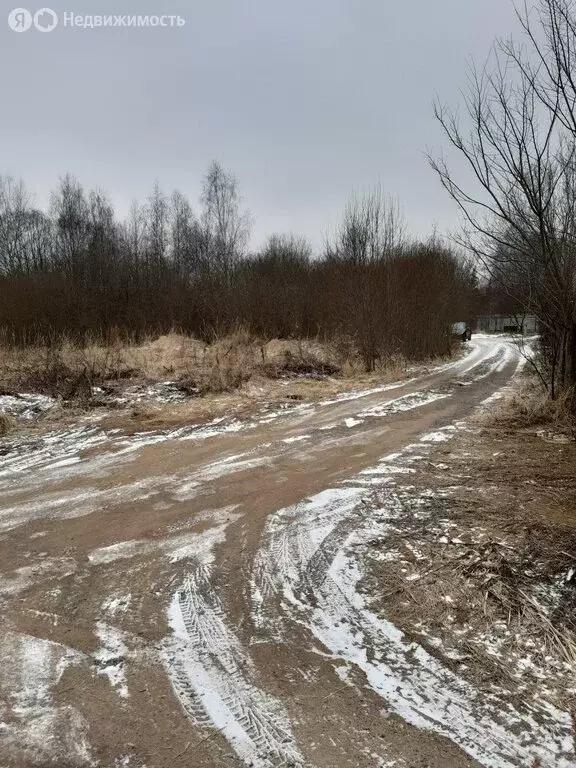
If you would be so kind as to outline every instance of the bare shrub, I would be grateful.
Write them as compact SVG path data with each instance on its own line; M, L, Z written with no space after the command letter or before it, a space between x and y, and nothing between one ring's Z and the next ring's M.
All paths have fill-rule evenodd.
M228 392L239 388L251 378L252 372L233 362L217 359L209 370L197 372L189 384L198 391L201 395Z
M204 346L200 354L196 351L186 362L187 370L181 379L181 383L191 390L195 389L200 395L233 391L240 388L252 378L256 369L259 346L247 330L241 328L232 334L221 338L215 337L211 344Z
M264 363L260 368L263 373L270 378L293 378L297 377L314 378L324 378L341 373L341 369L338 365L322 359L310 351L299 350L298 354L289 349L285 349L282 358L268 363Z
M242 326L230 333L220 336L213 334L210 343L176 331L153 338L123 341L118 336L99 341L92 338L83 346L69 336L43 345L28 345L0 344L0 388L7 393L36 392L65 400L97 405L102 403L102 398L92 394L97 385L109 393L122 392L123 381L142 379L148 382L172 381L176 387L192 396L235 391L253 379L271 379L302 380L304 386L311 387L313 381L341 379L343 387L347 378L370 380L399 379L406 375L407 361L402 354L391 354L381 358L372 374L366 374L363 359L353 338L342 336L333 341L322 339L273 339L265 342Z
M93 382L106 379L121 379L133 377L139 374L138 368L128 362L126 358L126 345L119 340L115 340L110 346L104 346L91 342L78 352L76 367L84 370L88 378Z
M67 361L61 348L47 348L35 365L29 365L24 368L18 382L20 389L49 395L55 398L60 397L66 400L73 399L87 399L91 397L91 389L93 381L93 373L88 366L77 367Z

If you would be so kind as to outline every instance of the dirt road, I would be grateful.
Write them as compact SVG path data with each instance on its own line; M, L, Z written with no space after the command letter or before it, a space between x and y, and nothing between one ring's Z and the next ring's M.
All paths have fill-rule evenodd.
M466 357L411 380L265 414L252 421L127 436L86 427L54 433L32 443L14 441L0 461L0 602L3 620L0 630L0 766L241 766L435 766L574 766L571 722L563 712L472 688L448 665L402 635L401 629L370 613L369 598L358 589L362 566L355 550L373 534L374 512L386 510L394 479L452 433L483 402L509 384L522 361L513 345L505 340L477 336Z

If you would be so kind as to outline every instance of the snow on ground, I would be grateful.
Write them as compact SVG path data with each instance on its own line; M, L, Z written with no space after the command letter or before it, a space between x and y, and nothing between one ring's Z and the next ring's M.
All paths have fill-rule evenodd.
M127 698L129 694L125 673L125 662L127 651L122 632L104 622L98 622L96 626L96 634L101 644L100 648L91 655L98 666L98 673L107 676L111 684L117 691L120 697Z
M110 469L133 460L139 451L148 446L171 440L202 440L215 435L256 428L258 422L224 422L218 420L202 427L187 427L159 432L141 433L127 437L114 432L108 434L93 428L79 428L53 433L30 443L13 443L13 451L0 458L0 490L6 500L26 490L39 489L34 502L7 504L0 508L0 530L7 530L42 517L65 519L91 514L110 503L116 505L142 499L153 499L164 492L175 502L187 501L202 493L205 485L233 473L246 471L268 465L285 446L308 440L310 435L297 435L281 440L279 446L260 445L252 452L226 457L198 469L187 477L161 476L103 489L92 487L79 492L68 491L40 492L48 479L52 483L68 481L80 475L96 480L106 476ZM451 396L450 392L424 390L398 397L369 408L360 408L358 415L320 427L325 431L363 425L366 421L419 408ZM340 438L344 444L348 437Z
M415 643L410 643L396 627L371 613L357 587L361 572L354 545L363 543L393 520L395 514L394 477L409 474L435 443L449 439L455 426L428 434L398 454L386 456L377 465L349 481L271 516L252 572L251 591L254 624L264 636L282 641L292 621L303 625L333 653L335 664L361 670L389 709L415 725L448 737L486 767L509 768L516 756L559 768L570 765L566 756L573 747L569 716L535 702L520 712L494 695L482 696ZM88 557L93 566L159 552L173 563L184 561L187 573L171 602L167 617L172 631L162 650L162 659L183 709L197 725L222 732L242 761L257 768L305 764L293 737L287 714L279 702L258 687L251 659L221 608L212 564L212 549L225 540L227 524L237 516L229 509L213 528L201 533L180 533L167 539L125 541L95 550ZM217 420L208 425L125 436L88 428L63 430L30 442L4 441L9 450L0 460L0 488L8 498L26 487L40 490L47 479L65 481L80 473L97 478L149 445L170 440L197 440L256 427L288 414L306 416L319 408L406 386L410 380L309 405L295 406L246 423ZM184 477L162 476L113 488L114 502L146 499L153 505L161 493L178 502L193 498L208 483L231 474L267 465L278 452L311 437L309 433L280 440L278 446L262 445L254 452L229 456L201 467ZM29 649L11 650L15 669L0 671L0 685L18 670L32 684L22 684L25 690L38 689L38 696L24 692L23 719L38 721L37 749L50 739L54 721L65 715L52 707L50 689L75 657L60 646L18 639ZM112 490L93 487L80 494L46 494L26 504L13 503L0 510L0 531L43 516L70 517L89 513L112 499ZM106 674L122 698L129 693L124 671L126 647L122 633L106 622L130 605L130 595L111 594L103 607L105 619L94 628L102 646L93 654L100 674ZM447 392L424 390L368 408L323 429L350 428L393 413L414 409L451 395ZM501 369L510 362L506 344L498 345L474 344L462 375L476 371L476 380ZM71 724L62 729L76 739L68 754L78 756L78 765L88 764L90 757L80 716L62 707ZM0 581L0 588L16 591L40 574L23 570ZM22 737L23 725L0 722L0 744L6 733L15 744ZM376 500L381 507L377 525L367 512ZM47 560L38 568L57 569L68 565ZM433 370L461 369L460 361ZM110 450L89 456L90 450L105 445ZM8 691L20 690L11 678ZM36 705L42 714L29 715Z
M229 475L269 465L274 455L266 444L252 452L228 456L207 464L185 475L154 475L134 482L112 485L103 488L89 487L79 491L40 491L48 477L39 473L27 478L27 483L17 484L12 480L9 491L4 491L3 495L8 503L11 496L16 496L24 490L38 489L34 501L0 505L0 532L10 530L35 520L46 518L59 519L70 519L86 516L111 505L116 506L130 502L147 500L152 504L163 496L174 503L181 503L208 492L208 485ZM132 448L126 453L120 450L85 459L81 464L71 463L50 472L50 482L63 482L79 474L95 480L106 475L105 469L115 467L133 455Z
M257 768L267 768L284 763L296 766L305 765L292 735L288 718L279 702L259 689L251 680L255 675L253 667L240 642L226 622L211 584L211 570L200 569L190 574L173 600L168 613L168 620L174 635L166 645L165 662L175 690L185 711L198 725L216 729L225 736L240 759L247 765Z
M107 598L102 605L103 614L108 618L113 618L119 614L123 614L128 611L132 602L132 594L124 594L120 592L117 592Z
M114 768L147 768L146 764L139 759L131 755L127 755L116 759L114 764Z
M71 519L85 516L93 513L103 508L107 502L113 501L115 505L133 500L147 500L158 493L157 486L158 478L153 478L104 489L88 488L80 492L73 491L67 492L51 492L37 495L37 500L0 508L0 531L7 531L35 520L46 518L61 519ZM161 478L160 482L168 483L170 478Z
M92 387L92 396L100 402L116 406L121 405L130 406L144 401L154 403L169 403L186 401L190 396L177 382L167 381L151 383L139 383L128 386L124 386L120 389L118 383L110 383L104 387ZM58 405L59 400L51 396L32 393L19 393L15 395L0 395L0 413L4 412L18 418L30 421L38 418L51 409Z
M384 416L404 412L427 405L450 396L449 393L445 393L432 391L423 391L409 394L361 411L356 418L362 421L371 418Z
M51 408L56 404L56 399L47 396L36 394L23 394L25 393L14 396L10 395L0 395L0 411L26 420L32 420Z
M238 454L221 459L206 466L191 474L184 480L180 479L173 489L172 496L175 500L181 502L189 500L198 495L205 484L237 472L241 472L260 467L270 465L272 457L270 455L252 456L248 454Z
M369 610L356 588L361 575L357 565L347 553L339 552L332 562L320 591L319 606L313 609L309 619L312 633L339 658L355 665L364 672L371 688L381 696L389 709L414 726L446 736L483 765L493 768L512 768L520 762L530 766L539 758L540 765L560 768L574 765L571 716L542 703L521 713L511 706L505 707L499 697L477 690L454 674L416 643L410 641L391 623L378 617ZM285 586L285 598L292 601L298 614L308 613L310 608ZM340 592L338 599L333 598L336 584Z
M418 376L407 379L367 389L361 389L343 393L327 399L320 401L318 405L322 407L349 402L362 399L369 396L386 392L401 388L409 385L417 381Z
M13 597L24 591L36 583L56 578L62 579L75 573L77 566L76 561L70 557L57 558L49 557L43 557L36 564L25 566L8 573L0 573L0 597Z
M9 437L0 441L0 490L4 495L14 489L42 487L48 479L65 481L79 475L89 475L95 477L104 477L110 468L132 460L137 452L148 446L173 440L200 440L256 427L256 423L232 421L226 423L224 419L217 419L209 423L199 426L188 426L174 430L150 431L126 435L117 430L105 431L95 427L80 426L31 437Z
M440 441L449 440L458 425L425 435L419 443L385 458L367 473L383 481L369 494L362 477L315 496L269 517L261 549L254 565L251 587L254 625L277 642L288 635L288 619L305 626L338 659L356 667L364 673L371 688L382 697L385 706L411 724L449 738L486 768L511 768L521 764L563 768L575 765L571 716L538 699L519 708L497 691L490 693L478 691L417 644L408 640L396 626L372 613L357 588L361 575L359 552L362 545L380 535L403 513L402 501L395 493L395 477L405 473ZM393 551L382 555L395 557ZM367 516L366 509L376 510Z
M573 663L563 647L550 641L548 620L566 612L566 603L572 599L570 582L574 569L568 568L552 576L545 570L538 576L542 562L523 549L522 528L501 529L502 521L490 528L490 512L480 522L464 512L470 501L487 492L498 498L506 495L506 489L496 486L488 489L481 481L472 486L448 485L438 477L442 487L433 491L398 484L393 492L401 514L390 522L390 505L374 513L365 560L368 572L376 571L368 582L386 584L391 596L389 609L409 626L412 634L422 639L426 646L439 649L443 656L461 662L460 669L474 679L502 672L514 691L536 701L556 702L574 697ZM505 602L518 591L519 606L509 613ZM423 611L413 610L422 601ZM439 466L429 463L428 471Z
M111 382L105 382L102 387L92 387L92 397L101 402L116 405L131 405L142 402L161 403L169 403L182 402L189 399L190 395L197 396L197 392L190 392L179 383L175 381L162 381L158 382L140 382L128 385Z
M304 766L303 760L296 746L287 715L279 702L259 689L253 681L255 670L240 641L226 621L217 596L211 564L213 543L207 542L197 550L195 561L190 564L188 574L174 596L168 611L168 621L173 633L164 642L163 660L177 697L186 713L197 725L222 732L240 759L247 765L257 768L270 768L277 765Z
M136 540L119 542L112 545L94 550L88 555L89 562L96 566L110 563L139 556L145 556L157 553L163 553L172 564L184 560L201 558L205 564L212 562L211 549L225 540L225 531L230 522L238 519L238 515L229 511L227 520L214 527L202 532L192 532L171 538L152 540Z
M87 725L78 711L69 706L54 704L52 693L68 666L82 661L83 656L70 648L31 636L8 632L0 636L0 654L2 661L0 668L0 754L8 758L13 752L17 755L24 754L31 764L64 764L72 766L91 766L96 764L91 756L87 733Z
M289 444L305 441L311 439L311 435L300 435L298 436L286 438L283 441L284 443Z

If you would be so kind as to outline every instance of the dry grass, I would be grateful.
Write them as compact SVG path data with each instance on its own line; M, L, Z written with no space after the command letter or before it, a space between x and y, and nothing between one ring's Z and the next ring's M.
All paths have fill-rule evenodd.
M107 415L102 424L105 429L119 428L126 432L139 431L143 429L169 429L187 425L199 425L206 424L216 419L223 418L230 420L248 418L266 401L253 397L251 391L242 390L233 392L210 393L201 398L193 398L182 402L168 403L140 402L127 412L113 411Z
M83 416L87 408L103 407L104 427L122 429L128 432L144 429L158 429L205 423L217 418L246 418L271 407L283 407L290 402L314 402L356 389L367 389L415 374L402 357L397 356L382 362L377 371L366 374L354 343L349 340L328 343L313 339L263 341L240 329L235 333L213 340L210 344L179 333L171 333L139 343L125 343L113 337L108 343L94 343L81 348L66 339L53 346L19 347L0 343L0 393L17 394L26 392L46 394L56 398L59 404L24 426L31 428L47 429L64 422L72 423ZM173 389L185 398L162 401L162 397L134 397L133 392L139 388L144 394L149 386L163 382L174 382Z
M112 339L109 344L93 343L81 348L66 338L50 346L19 347L0 343L0 388L10 392L32 391L70 399L82 399L90 396L91 387L104 381L115 380L141 379L152 382L174 380L182 383L183 387L201 394L230 392L241 388L253 379L323 379L334 376L345 378L362 378L362 363L354 343L344 340L331 344L313 340L277 340L263 341L240 329L235 333L216 339L210 344L180 333L172 333L136 344ZM402 378L406 371L406 361L399 357L383 362L375 377Z
M494 684L516 691L519 684L527 686L525 696L536 690L562 709L576 708L576 698L571 684L576 668L576 443L572 439L552 440L567 417L555 404L536 405L524 390L500 404L497 413L482 417L482 428L464 432L448 444L438 446L428 463L423 463L409 479L410 487L398 492L399 511L392 531L372 543L376 555L371 562L370 591L378 593L384 615L458 670L482 687ZM443 648L454 652L447 658L430 639L441 638ZM378 551L394 555L391 560L378 558Z
M574 389L567 389L562 392L553 400L538 380L533 377L526 379L521 387L491 407L489 411L479 415L475 420L484 426L511 428L526 428L546 425L551 428L564 429L573 432L576 427L574 404L576 400L576 394Z
M14 419L10 415L6 413L0 413L0 437L7 435L15 429L16 423Z
M4 391L21 392L37 392L67 399L74 398L82 399L90 396L90 388L95 382L109 378L120 378L127 377L137 372L125 361L124 348L117 345L106 347L95 345L79 348L66 340L56 346L38 347L0 347L0 385Z
M538 638L538 654L544 657L550 654L558 655L576 671L576 607L573 594L574 585L561 581L576 563L576 533L573 528L562 528L545 524L535 525L517 518L497 521L501 524L496 527L493 523L485 540L450 547L433 567L435 575L441 582L444 588L461 597L460 601L467 615L466 621L488 635L497 622L504 622L512 633L525 637ZM557 602L552 609L545 602L546 591L537 599L540 590L549 588L553 583Z
M576 637L574 584L566 578L575 564L575 531L533 526L530 542L523 534L521 521L516 519L513 526L504 527L502 519L482 519L483 540L464 541L470 520L460 516L456 505L450 509L458 526L451 532L458 543L441 544L427 537L426 531L412 532L407 527L403 540L416 548L422 559L411 564L408 548L405 559L396 564L377 564L371 577L384 587L379 601L387 617L425 645L430 637L442 638L443 647L454 652L443 660L462 671L458 662L465 663L465 673L479 686L494 684L515 690L520 683L530 690L540 690L541 676L536 670L547 671L550 688L544 696L562 708L576 705L570 682L576 672ZM528 658L534 666L523 669L517 661ZM384 551L391 551L398 542L388 540ZM418 573L418 581L406 581L406 574ZM437 653L437 645L429 644L429 651Z

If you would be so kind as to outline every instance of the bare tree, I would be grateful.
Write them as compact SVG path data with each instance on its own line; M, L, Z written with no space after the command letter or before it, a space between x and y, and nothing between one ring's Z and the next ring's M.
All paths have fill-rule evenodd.
M0 273L9 274L22 273L28 271L30 265L28 260L27 243L29 232L33 223L31 216L32 212L29 196L21 179L17 181L9 177L0 177Z
M342 273L341 288L345 308L341 322L356 339L360 347L366 370L370 372L374 369L378 360L391 352L395 344L392 332L392 316L393 273L385 264L400 253L405 237L405 229L402 212L397 202L385 198L379 186L361 196L353 195L346 208L341 222L333 238L326 246L326 258L338 265Z
M405 237L405 226L402 212L397 201L391 198L385 198L379 186L359 196L354 193L348 203L334 237L327 244L327 253L334 259L356 264L372 263L384 259L400 248Z
M331 246L317 259L306 239L291 235L273 235L258 253L246 259L247 219L242 212L236 182L217 167L207 180L202 219L197 220L185 195L175 192L169 200L157 186L145 205L133 204L126 221L118 224L111 202L102 191L85 192L71 176L62 180L47 215L30 207L26 196L10 192L0 210L0 330L9 329L12 338L22 341L51 338L57 342L63 333L80 339L97 335L113 338L164 332L176 326L210 341L216 333L226 333L241 327L264 338L318 337L339 342L342 349L360 353L368 371L397 353L413 360L447 353L447 327L465 311L461 303L472 284L455 255L439 243L414 244L406 241L397 204L384 200L379 190L351 202Z
M545 350L551 359L561 358L560 365L549 365L548 385L555 396L559 373L561 386L576 384L576 268L575 253L576 123L574 116L573 58L576 44L574 6L571 0L539 0L535 9L524 6L517 14L528 40L528 51L509 41L497 42L490 64L480 71L472 69L464 99L468 127L463 129L456 113L437 102L434 111L450 144L465 160L474 183L459 182L444 157L430 161L446 190L460 207L465 223L459 241L479 259L493 280L499 281L524 311L537 314L548 342Z
M147 237L147 254L150 268L152 269L163 262L167 254L169 238L169 209L168 200L160 188L157 180L148 201L147 210L147 225L146 229Z
M146 241L146 230L147 222L145 212L137 201L132 201L130 208L128 218L123 227L123 235L127 250L127 256L134 266L138 265L142 260L144 253Z
M27 254L28 272L32 274L36 273L45 274L57 265L58 257L54 241L54 230L53 223L49 216L37 209L32 209L27 215L26 250Z
M52 215L55 221L58 234L58 256L70 278L72 284L77 286L83 283L85 278L84 268L85 264L85 257L90 235L90 221L89 208L83 189L77 179L68 174L61 179L58 191L52 195Z
M202 221L208 247L208 262L223 275L229 275L231 267L244 256L250 234L251 218L249 211L241 211L241 200L237 180L232 174L226 172L217 162L212 162L204 181L202 197L203 210Z
M206 235L197 219L187 198L180 191L174 191L171 198L171 246L172 258L177 270L181 276L187 279L193 279L197 277L205 266L207 248Z

